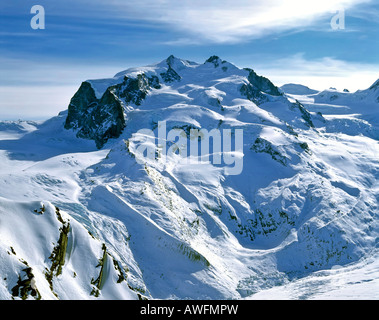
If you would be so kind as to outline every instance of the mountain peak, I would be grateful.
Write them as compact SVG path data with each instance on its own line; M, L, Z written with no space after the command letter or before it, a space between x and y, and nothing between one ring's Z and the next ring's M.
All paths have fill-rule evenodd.
M203 299L224 300L270 297L318 298L337 297L375 298L379 276L377 247L379 230L377 220L379 200L375 183L379 180L377 152L379 136L377 98L379 91L379 80L368 90L355 93L327 90L311 96L287 96L267 78L256 74L253 69L242 69L214 55L201 64L172 56L157 63L129 69L112 78L84 81L72 99L66 112L43 123L0 123L0 175L0 299L100 299L199 300ZM292 89L305 89L292 83Z
M197 66L198 64L194 62L178 58L173 55L171 55L166 59L157 64L158 67L168 68L169 70L171 69L177 72L184 69L189 68L187 67Z
M166 60L166 62L168 66L172 66L176 61L180 61L182 59L177 58L173 55L171 54Z
M377 90L379 87L379 79L377 80L370 86L369 90Z
M280 89L284 91L285 93L299 95L306 95L315 94L319 92L319 91L312 89L304 85L293 83L289 83L281 86Z
M248 100L257 105L261 105L282 95L280 91L269 79L258 75L251 69L241 69L215 55L211 56L205 63L201 64L178 58L172 55L158 63L143 67L131 68L118 74L114 78L85 81L72 98L69 105L65 128L75 130L78 137L94 140L98 148L102 148L110 138L118 138L126 126L127 111L136 108L141 109L141 104L151 104L155 107L170 107L172 102L191 105L200 105L224 110L222 102L226 103L236 97ZM170 88L170 97L168 100L166 90ZM188 90L185 95L183 90ZM215 80L218 84L214 84Z
M221 64L225 62L226 61L221 60L218 56L214 55L212 56L205 61L205 63L212 63L217 67Z

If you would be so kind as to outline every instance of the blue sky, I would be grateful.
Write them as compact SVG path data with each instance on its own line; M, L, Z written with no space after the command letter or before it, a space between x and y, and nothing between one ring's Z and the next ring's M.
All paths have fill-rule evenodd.
M0 4L0 120L29 119L46 119L67 108L70 99L83 80L96 78L111 77L119 71L132 66L141 66L161 61L172 54L180 58L201 62L214 54L239 66L253 68L256 72L269 78L277 85L288 83L301 83L319 90L332 86L341 89L347 88L351 91L368 88L379 76L379 1L359 0L321 0L315 1L285 0L236 0L232 1L166 0L125 1L119 0L100 1L78 0L55 1L49 0L3 0ZM45 8L45 30L34 30L29 23L34 15L30 13L32 6L38 4ZM344 9L345 29L334 30L331 25L332 17Z

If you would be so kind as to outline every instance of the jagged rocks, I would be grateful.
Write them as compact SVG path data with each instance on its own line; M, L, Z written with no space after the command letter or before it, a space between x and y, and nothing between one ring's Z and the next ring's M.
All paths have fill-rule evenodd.
M286 105L291 104L277 87L269 79L258 75L251 69L240 69L217 56L212 56L201 65L190 61L178 59L172 55L160 63L139 69L134 68L118 73L114 78L98 80L90 80L83 82L79 89L71 99L65 124L65 128L75 130L77 137L94 140L99 150L110 139L119 137L125 128L127 113L135 107L139 107L148 97L150 91L162 89L162 85L172 88L173 96L179 97L180 86L186 86L188 80L193 80L191 84L196 86L198 81L203 81L204 78L228 74L233 75L237 80L237 89L241 95L259 106L268 102L279 101ZM216 92L215 86L205 89L198 89L190 93L189 97L195 103L201 105L205 102L224 111L219 95L213 95L208 92ZM292 104L291 110L298 109L307 126L313 127L310 115L301 104ZM215 67L215 73L210 70ZM185 81L181 84L184 76ZM186 96L181 94L181 98Z
M262 76L258 76L252 69L246 68L245 70L249 71L248 80L251 85L259 91L269 94L269 95L278 96L282 95L278 87L277 87L268 79Z
M211 56L208 60L207 58L206 63L213 63L215 67L216 68L220 66L221 64L225 62L226 61L222 61L219 57L214 55L215 56Z
M167 71L168 72L160 73L160 74L162 78L166 83L170 83L176 81L180 81L181 77L179 76L175 70L170 67L169 67Z
M176 81L180 81L181 80L181 76L174 70L173 66L176 58L172 55L167 59L166 58L166 62L168 66L168 68L166 72L159 73L162 78L164 82L169 83Z
M144 74L138 74L136 78L124 77L124 81L121 83L112 87L110 87L113 91L115 95L119 97L126 105L132 103L139 106L146 97L147 94L151 87L152 88L158 89L161 87L157 76L148 77Z
M248 83L242 85L240 89L241 94L251 101L258 105L265 102L269 101L267 95L276 96L281 96L282 94L278 88L268 79L264 77L257 75L252 69L246 68L244 69L249 72L248 79Z
M303 120L305 121L306 125L312 128L314 128L314 125L312 121L312 117L308 110L299 102L297 101L291 105L293 109L296 108L301 112Z
M96 97L95 93L89 82L83 82L80 88L71 100L68 110L68 114L65 125L65 129L73 129L77 130L77 136L81 138L90 139L94 140L98 148L100 148L106 143L109 138L115 138L119 136L125 126L125 120L123 112L123 108L121 102L114 93L114 88L108 88L99 101Z
M122 83L108 87L100 99L97 99L94 91L90 83L84 82L71 100L68 110L68 114L65 125L65 129L73 129L77 130L77 136L81 138L90 139L94 140L99 149L110 139L119 137L125 126L124 110L123 105L133 104L140 105L145 98L150 88L160 88L159 79L155 76L149 78L142 74L133 79L126 77Z
M124 114L124 106L133 104L139 106L152 88L157 89L161 87L158 76L153 75L149 77L142 73L133 78L125 76L121 82L117 84L109 86L100 98L97 98L91 83L87 81L83 82L81 86L71 100L68 109L68 114L65 124L65 128L77 130L77 137L81 138L94 140L98 148L102 148L105 143L110 139L119 137L126 125L126 120ZM167 80L175 77L174 71L167 70Z
M255 141L251 149L258 153L266 153L270 155L271 155L272 159L276 161L285 166L287 165L287 163L288 159L284 156L277 150L275 146L274 146L268 141L262 138L258 137Z
M41 300L41 295L36 285L35 281L35 277L32 271L33 271L31 267L27 266L26 268L22 270L23 275L19 274L17 284L12 289L12 296L15 297L19 297L23 300L25 300L30 296L37 300Z

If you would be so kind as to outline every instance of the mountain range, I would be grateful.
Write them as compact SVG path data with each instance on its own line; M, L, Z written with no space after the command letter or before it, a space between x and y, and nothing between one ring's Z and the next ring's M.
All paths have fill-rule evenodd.
M171 56L159 63L125 70L110 78L83 81L65 111L46 121L4 121L0 122L0 271L0 299L232 299L287 298L291 299L354 298L377 299L379 276L378 252L379 152L379 80L368 88L353 93L334 89L319 91L297 84L289 84L279 87L250 68L240 68L216 56L199 63ZM161 140L162 123L165 130L188 138L194 131L219 133L225 143L227 135L232 136L230 149L216 150L217 136L212 136L209 152L196 160L167 134ZM216 162L220 154L227 158L244 164L239 174L230 174L233 162ZM201 151L205 138L201 136L190 142ZM242 151L236 152L238 130L243 133ZM152 157L140 152L142 147L149 151ZM174 152L163 152L164 145ZM154 133L152 141L145 137Z

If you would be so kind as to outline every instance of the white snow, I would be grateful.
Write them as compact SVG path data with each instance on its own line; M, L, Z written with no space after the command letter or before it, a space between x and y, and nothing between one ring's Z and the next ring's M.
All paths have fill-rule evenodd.
M285 97L270 97L267 103L257 104L243 97L238 88L247 81L248 72L225 62L216 68L213 63L199 64L174 58L171 65L182 78L179 82L166 83L159 89L152 89L140 106L130 106L126 111L128 120L124 131L118 139L111 139L102 150L97 150L93 141L75 138L75 132L63 129L66 112L43 123L22 122L0 122L0 299L10 299L19 275L25 276L25 261L32 269L35 285L43 299L97 299L92 293L101 268L98 264L103 254L103 242L107 249L98 299L138 299L138 294L154 299L378 299L379 281L377 244L379 187L378 103L371 91L352 93L330 91L290 97L303 103L311 113L315 128L307 127L299 110L293 107ZM176 155L166 156L140 164L136 162L138 142L132 135L142 128L157 130L158 121L167 121L167 127L193 126L210 130L227 128L244 130L243 171L241 175L225 175L222 166L204 162L187 161ZM62 225L57 216L55 207L59 207L63 219L71 224L62 274L53 277L51 289L45 274L52 264L50 257L58 241ZM110 79L89 81L99 97L109 85L143 72L158 74L168 68L164 61L155 65L123 71ZM118 263L127 279L118 283L119 272L114 261ZM46 210L41 214L36 213L43 205ZM330 101L332 94L338 94L339 98Z

